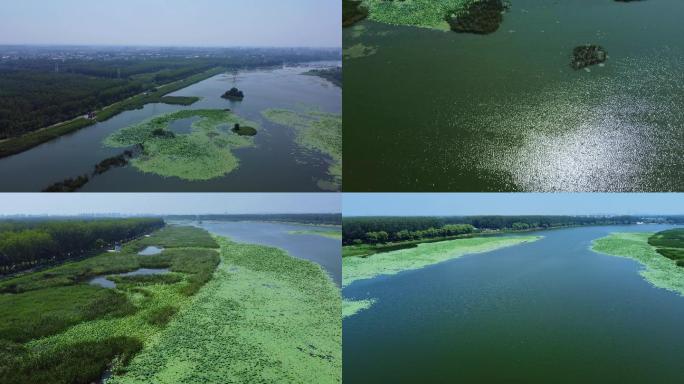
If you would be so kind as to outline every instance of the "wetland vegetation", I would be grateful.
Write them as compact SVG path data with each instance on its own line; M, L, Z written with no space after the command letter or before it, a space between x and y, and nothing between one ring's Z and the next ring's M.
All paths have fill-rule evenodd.
M231 150L255 145L251 138L256 132L255 128L247 129L258 124L243 119L229 111L219 110L182 110L177 112L152 118L140 124L124 128L105 139L105 145L112 147L121 147L140 146L142 150L141 155L131 160L132 165L143 172L153 173L166 177L176 177L186 180L206 180L222 176L234 170L239 164L239 160ZM190 134L175 134L168 130L169 125L175 121L198 116L200 119L192 123ZM238 131L225 129L226 126L246 126Z
M609 255L627 258L637 261L645 267L639 273L643 278L656 287L663 288L684 295L684 270L682 261L684 257L684 229L673 229L655 233L613 233L606 237L595 240L592 245L592 250Z
M338 190L342 182L342 116L335 114L313 110L305 112L281 109L269 109L262 112L263 117L274 123L292 128L296 133L296 143L304 149L321 153L329 157L328 175L332 178L329 180L319 180L319 188L331 190Z
M189 227L166 227L149 236L123 244L120 252L107 252L82 260L0 281L1 303L0 339L3 357L0 361L0 382L13 384L44 382L73 384L97 382L107 369L115 375L123 374L130 359L147 345L177 311L191 302L190 298L208 281L219 262L218 245L206 231ZM86 283L91 277L112 275L138 270L140 268L169 268L171 277L111 276L117 283L115 289L102 288ZM164 244L165 250L160 255L146 256L136 255L146 242Z

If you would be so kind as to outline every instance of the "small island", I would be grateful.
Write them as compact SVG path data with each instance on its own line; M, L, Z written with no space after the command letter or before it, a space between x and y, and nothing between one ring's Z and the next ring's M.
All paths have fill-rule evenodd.
M238 123L235 123L233 128L231 130L241 136L254 136L257 134L257 130L255 128L247 126L242 126Z
M571 67L576 70L588 67L589 66L605 62L607 58L607 54L604 48L600 46L596 45L585 45L574 48L573 53L573 59L571 63Z
M244 93L237 88L233 87L228 91L224 93L221 97L226 99L240 101L244 99Z

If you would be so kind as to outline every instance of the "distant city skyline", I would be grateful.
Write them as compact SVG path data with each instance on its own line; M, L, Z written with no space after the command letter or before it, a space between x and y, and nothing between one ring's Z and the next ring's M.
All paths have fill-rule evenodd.
M25 215L30 216L49 215L56 216L113 214L124 215L170 215L223 214L286 214L309 213L340 213L341 197L336 193L127 193L85 193L63 194L27 193L6 193L0 196L0 216L12 216Z
M355 216L458 216L481 215L655 215L684 215L684 194L650 193L355 193L343 195L343 213L344 217Z
M222 47L341 47L341 3L333 0L267 0L235 1L207 0L186 1L180 0L148 0L144 1L120 0L115 3L80 0L62 0L55 2L36 0L24 0L20 2L8 1L0 2L0 14L2 18L0 25L0 45L70 45L137 46Z

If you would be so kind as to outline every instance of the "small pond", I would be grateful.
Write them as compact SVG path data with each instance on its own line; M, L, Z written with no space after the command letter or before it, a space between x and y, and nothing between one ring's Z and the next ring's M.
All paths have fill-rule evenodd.
M117 274L112 274L119 276L126 276L149 275L164 274L169 272L168 268L153 269L151 268L142 268L129 272ZM98 285L102 287L112 289L116 287L116 283L108 279L104 276L97 276L89 281L89 284L94 285Z
M162 247L152 246L148 246L142 250L138 252L138 255L145 256L160 254L163 250L163 248Z

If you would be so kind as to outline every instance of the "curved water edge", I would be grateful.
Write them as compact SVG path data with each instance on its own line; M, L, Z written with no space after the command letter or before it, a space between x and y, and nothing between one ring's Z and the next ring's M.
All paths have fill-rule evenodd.
M170 272L170 268L140 268L133 271L123 273L115 274L111 274L103 276L97 276L89 280L89 284L93 285L97 285L105 288L112 289L116 288L116 283L108 279L107 276L120 276L124 277L135 276L152 275L165 274Z
M632 225L570 228L531 233L545 237L538 241L447 261L416 270L354 282L343 289L344 297L353 300L377 299L371 308L343 319L345 380L363 382L384 380L396 382L437 381L444 377L463 382L507 382L547 383L549 377L562 378L561 382L590 382L597 378L612 378L614 383L676 382L681 375L677 356L684 350L684 336L678 331L684 312L684 300L678 295L663 289L656 289L639 274L643 267L635 261L597 253L591 250L592 242L616 232L647 233L673 228L667 225ZM494 362L498 369L490 370Z
M299 111L314 108L333 114L341 114L341 90L321 78L303 75L307 70L339 65L339 62L319 62L279 68L242 71L236 74L220 74L171 94L173 96L196 96L202 99L190 106L159 104L147 104L142 109L124 112L108 120L69 134L16 155L0 159L0 177L13 181L2 185L4 191L39 191L55 183L80 175L92 173L95 165L106 159L120 154L121 150L102 146L103 139L122 128L138 124L154 116L190 109L230 109L236 114L259 123L264 131L254 137L255 147L237 150L235 154L241 161L240 167L228 175L210 180L191 182L176 178L142 173L130 166L112 169L92 179L79 190L86 192L105 191L202 191L253 190L272 191L320 191L317 181L329 179L327 156L315 153L300 154L292 131L271 123L261 117L261 112L272 107ZM250 96L239 103L219 98L234 82L250 92Z
M292 234L293 231L317 231L328 232L332 230L341 230L340 226L322 226L303 224L250 221L215 221L205 220L200 223L196 221L180 222L171 222L196 226L204 229L215 235L225 236L236 242L266 245L282 249L292 256L312 261L322 266L336 284L340 287L342 281L341 250L339 240L327 236Z

